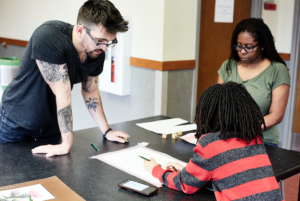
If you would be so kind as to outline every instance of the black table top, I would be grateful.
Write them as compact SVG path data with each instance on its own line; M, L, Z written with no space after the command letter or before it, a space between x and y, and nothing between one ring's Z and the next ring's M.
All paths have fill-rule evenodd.
M160 188L158 193L152 196L148 197L135 193L124 190L118 187L119 183L128 179L147 184L147 182L126 173L101 161L93 159L89 159L89 157L102 153L119 150L133 146L140 142L149 142L148 147L155 150L160 151L186 162L192 157L194 145L188 143L180 139L172 139L170 135L166 140L158 135L137 126L134 124L139 123L165 119L169 117L161 116L157 116L148 118L110 125L113 130L122 130L130 135L129 143L123 144L103 140L102 135L98 127L74 132L74 143L68 155L46 158L44 154L32 154L31 149L39 145L52 144L57 144L61 142L60 135L49 138L43 138L36 140L29 140L16 143L0 144L0 186L4 186L19 183L56 176L78 194L86 200L134 200L187 200L191 201L198 200L215 200L214 193L203 188L193 195L189 195L164 187ZM276 147L266 146L277 180L285 179L300 172L300 153L281 149ZM92 141L99 149L98 153L90 145Z

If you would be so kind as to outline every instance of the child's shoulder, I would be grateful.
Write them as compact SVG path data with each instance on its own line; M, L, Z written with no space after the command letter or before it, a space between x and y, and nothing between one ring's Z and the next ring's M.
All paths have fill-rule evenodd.
M225 143L226 142L222 136L219 134L221 133L219 130L218 132L210 133L205 134L200 137L199 142L199 143L203 148L212 143L214 143L218 141L221 141L221 143ZM235 139L239 141L239 143L247 144L247 142L241 139L238 140L238 138L240 138L241 133L239 133L229 132L228 134L227 141L228 139L237 138ZM261 144L263 143L258 137L256 140L257 144Z
M219 132L209 133L202 135L201 136L199 140L199 143L203 148L209 144L213 142L221 140L220 136L219 138L220 132L221 131L217 131Z

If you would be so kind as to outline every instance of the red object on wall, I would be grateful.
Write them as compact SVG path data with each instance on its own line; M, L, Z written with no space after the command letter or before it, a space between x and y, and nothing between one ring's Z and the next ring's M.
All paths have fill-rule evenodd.
M266 10L276 10L276 6L278 5L270 3L265 3L264 8Z
M112 57L111 66L111 82L114 83L115 81L115 64L114 57Z

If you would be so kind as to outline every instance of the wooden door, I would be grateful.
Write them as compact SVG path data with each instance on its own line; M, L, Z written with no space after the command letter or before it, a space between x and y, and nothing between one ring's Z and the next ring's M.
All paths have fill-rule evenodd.
M200 39L199 55L198 72L197 99L197 103L202 92L206 89L211 85L216 83L218 76L217 72L221 65L225 60L229 58L230 52L230 45L232 33L237 23L242 20L250 17L251 7L251 0L235 0L234 5L234 18L233 23L215 23L214 20L215 0L202 0L201 10Z
M299 122L300 116L300 62L298 68L299 69L298 72L297 89L296 95L295 112L294 117L293 132L299 134L300 134L300 126ZM290 92L291 94L291 91Z

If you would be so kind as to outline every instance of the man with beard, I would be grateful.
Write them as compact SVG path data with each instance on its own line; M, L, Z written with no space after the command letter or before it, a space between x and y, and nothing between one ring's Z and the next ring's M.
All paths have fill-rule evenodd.
M116 34L119 32L126 32L128 29L128 22L123 19L120 13L110 1L104 0L87 0L78 12L77 25L74 26L64 22L58 21L50 21L46 22L36 29L31 37L19 67L18 74L4 92L2 100L0 134L0 143L13 142L57 134L61 134L62 138L62 143L58 145L50 145L40 146L32 150L33 153L46 153L46 157L67 154L72 146L73 140L73 121L71 103L71 91L74 84L82 82L82 95L87 108L99 127L103 134L103 137L111 141L117 141L123 143L129 138L129 135L121 131L114 131L110 129L104 114L97 82L98 76L102 71L105 57L105 51L117 43Z

